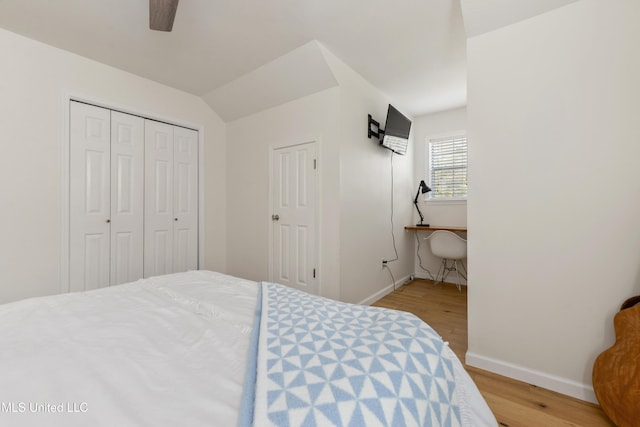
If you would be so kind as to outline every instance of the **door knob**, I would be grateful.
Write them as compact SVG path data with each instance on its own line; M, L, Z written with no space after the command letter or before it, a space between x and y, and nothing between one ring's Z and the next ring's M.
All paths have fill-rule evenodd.
M278 214L273 214L271 218L272 218L273 221L278 221L280 218Z

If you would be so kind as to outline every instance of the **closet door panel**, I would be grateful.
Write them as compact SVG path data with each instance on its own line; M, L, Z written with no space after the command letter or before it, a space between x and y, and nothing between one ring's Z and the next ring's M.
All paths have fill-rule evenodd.
M70 197L69 214L70 225L69 248L70 266L69 275L71 291L79 291L108 286L110 282L109 255L110 237L110 140L110 110L75 102L70 102Z
M79 291L134 281L142 277L198 269L198 132L103 108L72 101L70 107L70 290Z
M111 262L111 268L110 284L114 285L133 281L143 277L143 252L144 236L143 232L144 214L144 119L128 114L112 111L111 116L111 248L110 252Z
M154 249L153 254L153 260L151 260L151 265L153 269L147 276L159 275L173 273L171 262L172 256L172 251L171 242L173 241L172 230L168 229L163 230L159 229L154 231L151 242Z
M166 124L150 120L145 120L145 204L144 273L146 277L173 272L173 225L174 221L173 210L173 196L174 188L173 184L174 140L174 127Z
M198 132L190 129L174 127L174 198L173 202L174 220L174 271L178 272L198 269L198 234L197 230L198 224Z

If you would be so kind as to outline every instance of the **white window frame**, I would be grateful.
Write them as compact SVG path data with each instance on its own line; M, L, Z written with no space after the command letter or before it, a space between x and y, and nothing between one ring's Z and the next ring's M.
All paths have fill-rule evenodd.
M468 173L468 141L467 132L464 130L460 130L429 136L425 139L425 163L424 163L429 187L434 188L434 184L432 182L432 178L431 147L432 141L451 139L464 137L467 141L467 175ZM445 204L459 204L466 203L468 195L461 197L446 197L434 198L435 192L434 191L425 194L425 201L430 203Z

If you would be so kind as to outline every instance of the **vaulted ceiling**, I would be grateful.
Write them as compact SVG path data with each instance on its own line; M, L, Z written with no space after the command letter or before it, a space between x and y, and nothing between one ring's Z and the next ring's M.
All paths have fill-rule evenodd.
M298 52L287 72L315 78L310 66L318 55L310 52L310 64L298 55L313 41L317 41L387 95L410 115L418 115L466 105L465 34L460 0L180 0L172 32L167 33L148 30L148 0L0 0L0 27L202 97L227 121L245 114L247 109L234 105L237 90L247 92L250 88L239 88L244 81L256 82L250 75L263 68L275 75L287 61L273 62L291 52ZM470 10L467 26L480 33L527 15L537 14L574 0L462 0L463 6ZM331 79L320 70L321 78Z

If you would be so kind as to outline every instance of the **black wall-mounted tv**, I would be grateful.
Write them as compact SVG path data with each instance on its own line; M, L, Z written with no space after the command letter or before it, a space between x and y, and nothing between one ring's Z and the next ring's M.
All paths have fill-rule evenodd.
M383 138L380 141L380 145L398 154L402 155L406 154L411 126L411 121L394 107L389 104Z

